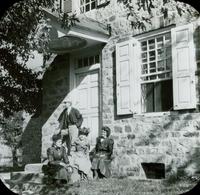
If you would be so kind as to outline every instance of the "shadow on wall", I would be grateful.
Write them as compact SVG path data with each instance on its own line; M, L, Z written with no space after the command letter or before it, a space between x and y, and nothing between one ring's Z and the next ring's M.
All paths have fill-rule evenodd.
M59 55L55 58L50 67L46 72L43 77L42 86L42 95L41 102L39 102L41 109L41 113L37 116L33 116L28 123L25 129L22 137L23 153L23 164L34 163L41 163L41 157L42 135L42 128L45 123L57 107L58 107L69 92L69 54Z
M69 53L64 55L59 55L55 58L50 67L43 77L42 85L42 89L41 112L39 116L31 118L25 130L22 138L23 152L23 164L40 163L44 153L46 154L46 150L50 145L50 139L55 130L55 126L56 128L58 124L57 118L58 120L59 115L63 110L62 101L67 98L74 93L74 90L70 91L70 58Z

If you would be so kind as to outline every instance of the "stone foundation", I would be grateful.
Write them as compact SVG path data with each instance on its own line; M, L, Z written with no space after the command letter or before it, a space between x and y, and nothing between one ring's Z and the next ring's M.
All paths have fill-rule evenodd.
M193 114L189 113L187 114L174 114L166 116L149 117L143 116L139 116L124 120L118 120L110 121L111 124L104 123L104 125L110 126L112 130L112 134L115 141L114 150L113 173L118 176L132 176L142 178L146 178L144 171L140 163L163 163L165 166L166 177L167 177L173 174L182 173L189 175L193 175L200 170L200 152L199 154L200 146L199 136L200 134L200 118L199 114Z

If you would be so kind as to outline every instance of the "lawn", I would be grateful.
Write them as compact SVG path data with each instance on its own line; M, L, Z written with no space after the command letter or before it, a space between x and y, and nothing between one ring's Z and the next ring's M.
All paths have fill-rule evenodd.
M114 179L103 179L99 180L87 181L80 182L78 186L74 186L69 188L70 189L66 190L66 187L63 187L55 188L55 186L49 187L40 191L40 194L69 195L177 195L186 192L190 190L195 186L197 182L189 181L190 180L184 181L185 180L178 181L175 183L170 183L164 180L134 180L126 178L122 179L116 179L112 178Z

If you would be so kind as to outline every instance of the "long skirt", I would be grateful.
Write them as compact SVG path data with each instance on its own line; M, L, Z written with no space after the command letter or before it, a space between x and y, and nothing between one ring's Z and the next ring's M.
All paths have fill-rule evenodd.
M111 176L111 159L110 159L106 156L101 156L96 155L96 157L95 155L92 161L92 170L99 170L102 175L107 178Z
M60 165L56 165L49 164L45 165L44 165L42 169L45 175L48 175L50 178L60 180L64 180L69 181L70 179L70 174L66 168Z
M90 158L89 160L89 155L87 155L82 152L74 152L73 154L74 162L73 162L76 167L77 167L79 171L83 172L87 177L89 179L93 178L92 177L91 164Z

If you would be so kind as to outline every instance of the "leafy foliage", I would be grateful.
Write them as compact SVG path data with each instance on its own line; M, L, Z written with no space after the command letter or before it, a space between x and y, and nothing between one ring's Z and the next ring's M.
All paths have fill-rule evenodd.
M19 113L15 113L14 115L7 118L1 117L0 122L0 131L1 143L3 140L3 143L11 148L13 156L13 162L14 166L16 166L18 162L17 161L17 149L19 149L21 145L21 139L23 131L23 126L22 126L24 119L22 116L22 112L17 112Z
M153 17L153 12L158 11L161 13L159 14L164 16L164 18L168 18L170 14L173 14L173 16L177 15L181 16L185 13L189 13L192 17L198 17L199 13L194 9L190 6L190 1L184 0L133 0L118 0L118 2L123 3L125 7L127 10L127 17L130 21L132 27L136 29L140 29L145 30L146 28L146 24L151 24L151 17Z
M24 110L30 113L34 113L40 109L41 109L41 81L39 77L40 72L36 73L31 69L26 66L28 59L33 58L33 51L36 50L43 54L44 59L44 63L51 55L48 49L48 44L50 39L49 34L51 27L48 23L47 19L44 16L43 8L48 8L55 12L59 8L54 5L54 0L30 0L26 1L20 1L11 7L0 20L0 92L0 110L4 115L6 117L11 116L13 112L17 111ZM62 22L62 27L65 28L74 25L75 21L78 21L75 14L69 15L65 13L60 13L59 18Z

